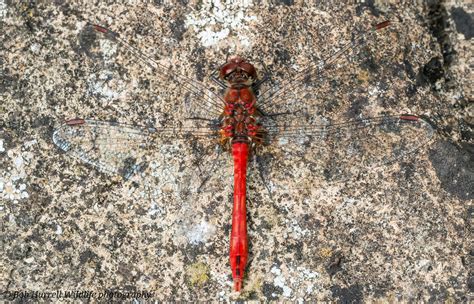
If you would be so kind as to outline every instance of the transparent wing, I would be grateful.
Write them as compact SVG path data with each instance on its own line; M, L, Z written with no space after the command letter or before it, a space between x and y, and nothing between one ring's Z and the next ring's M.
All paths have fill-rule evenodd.
M120 98L124 96L123 92L127 92L129 99L144 100L145 98L153 101L150 105L156 112L163 113L168 119L181 120L188 118L196 118L212 120L218 118L222 111L224 102L216 88L205 86L200 82L180 74L177 67L168 62L173 60L171 54L165 55L160 58L154 59L143 52L137 47L120 37L119 33L98 25L89 24L84 27L79 36L79 43L83 51L94 60L100 70L91 81L92 97L104 97ZM149 79L143 79L146 72ZM134 44L140 44L139 40ZM142 90L145 86L147 90Z
M263 147L259 159L262 175L273 186L285 189L295 184L302 188L311 188L319 183L351 179L413 154L428 143L434 134L433 129L424 119L411 115L374 117L365 119L360 118L387 112L386 106L400 106L399 100L394 99L400 92L391 91L390 81L394 81L391 77L400 75L391 57L388 32L396 38L397 32L385 31L381 38L378 33L390 26L390 22L386 21L365 30L353 32L349 40L319 62L315 62L274 89L263 91L259 97L258 106L262 115L259 120L263 128L267 130L267 146ZM337 120L330 120L326 117L337 118ZM383 49L383 54L376 50Z
M100 171L108 174L119 175L128 180L134 175L148 174L156 178L160 187L167 191L182 190L193 192L201 191L209 179L228 160L222 157L223 152L219 147L217 139L218 131L210 126L197 126L193 123L193 127L181 126L162 128L142 127L112 122L78 119L74 119L67 122L55 130L53 136L54 143L68 155L96 168Z
M351 65L355 63L364 65L363 72L369 74L373 64L371 61L373 55L367 47L375 42L378 32L390 25L390 21L385 21L373 26L367 30L357 31L353 32L350 39L342 44L334 51L318 62L313 62L300 72L274 87L263 90L260 94L258 102L258 107L265 115L295 114L294 118L286 115L285 119L296 119L301 116L329 110L336 107L338 102L344 99L339 96L341 92L350 90L345 88L352 86L360 85L360 78L368 78L371 76L365 75L345 75L352 70ZM334 72L338 72L339 77L336 80L330 77Z
M268 138L271 144L263 148L260 159L263 168L267 168L265 174L272 187L288 187L289 183L298 185L302 188L309 188L314 187L323 182L339 181L353 179L365 173L372 172L376 169L395 162L410 155L428 145L435 133L431 125L424 119L411 115L402 115L398 116L388 116L349 121L340 123L331 123L322 117L298 123L289 122L285 125L272 125L271 119L262 122L268 131Z
M96 101L92 108L102 108L110 113L110 109L117 112L119 120L138 121L155 127L144 127L105 121L77 119L70 120L55 130L53 137L54 143L69 155L108 174L121 176L125 179L139 178L140 175L152 176L163 189L190 191L201 191L209 178L220 168L226 165L222 160L224 154L218 144L219 117L222 111L222 99L213 91L199 82L181 75L176 67L170 64L171 54L155 59L147 55L136 47L147 37L136 36L134 43L129 43L116 32L97 25L87 24L79 34L79 48L89 57L78 69L78 73L87 73L86 80L88 98L85 103ZM160 49L158 44L154 50Z

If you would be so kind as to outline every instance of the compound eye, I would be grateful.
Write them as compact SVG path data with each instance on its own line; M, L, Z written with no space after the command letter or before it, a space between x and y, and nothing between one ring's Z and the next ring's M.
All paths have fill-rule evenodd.
M249 77L255 78L256 74L256 71L254 67L250 64L246 62L241 64L240 63L240 67L246 72Z
M220 71L220 77L224 79L228 79L230 74L231 75L234 72L237 66L236 64L231 62L232 63L228 63L221 68Z

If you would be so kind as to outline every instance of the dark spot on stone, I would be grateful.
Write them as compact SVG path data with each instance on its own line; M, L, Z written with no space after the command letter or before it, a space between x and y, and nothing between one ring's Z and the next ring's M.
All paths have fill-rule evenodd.
M262 287L262 291L264 295L267 300L275 300L279 298L277 297L283 293L283 289L282 288L266 282L264 282Z
M413 66L409 61L405 59L403 62L404 69L408 77L412 80L416 79L416 74L413 68Z
M272 225L267 220L263 219L261 219L261 224L257 227L259 228L258 231L263 231L267 230L267 231L271 229L272 227Z
M321 221L308 214L305 214L300 221L302 227L313 231L317 231L321 226Z
M102 59L102 56L100 52L95 50L99 49L98 45L98 38L96 32L90 25L86 25L80 32L78 36L78 48L75 49L78 54L84 53L87 56L94 59Z
M225 224L224 227L224 234L227 235L230 233L231 229L231 224Z
M182 17L177 19L173 21L175 22L171 22L170 25L169 25L172 32L177 41L181 41L183 38L184 33L186 32L185 23Z
M467 200L474 198L474 145L466 143L461 145L461 147L457 147L446 141L442 141L437 143L430 151L429 157L434 167L443 189L448 192L462 199Z
M265 176L268 176L270 172L270 168L272 164L273 160L273 155L270 153L264 153L260 155L256 155L256 160L258 172L261 179L265 179ZM267 180L263 180L264 183L267 183Z
M196 73L196 79L200 81L203 81L204 77L204 69L203 64L202 62L198 62L195 67Z
M433 57L429 62L425 64L422 70L422 74L424 79L433 84L437 81L443 77L444 73L443 65L439 57Z
M10 129L14 132L16 136L14 137L20 138L25 136L25 133L29 127L29 123L26 117L28 117L28 113L23 113L16 111L8 113L8 117L6 123L5 122L6 128ZM25 116L22 115L24 114Z
M445 303L448 297L448 292L445 287L440 287L440 289L428 288L428 293L430 294L430 298L428 299L428 303Z
M449 285L454 288L457 289L458 289L462 288L462 282L460 282L458 278L453 276L450 276L448 280Z
M120 248L123 245L126 240L130 240L127 238L127 232L126 228L122 225L120 224L118 227L117 232L113 235L112 240L111 246L108 247L112 249L113 250Z
M84 264L98 258L98 257L94 252L89 249L87 249L87 250L81 253L79 257L79 260L81 264Z
M57 242L56 242L54 246L57 251L64 251L66 248L71 247L71 242L69 241L59 241Z
M121 264L118 266L117 273L120 275L125 278L131 278L132 275L131 274L132 268L131 270L130 265L127 265Z
M362 292L362 288L358 285L354 285L346 288L342 288L337 285L335 285L330 288L333 297L339 299L340 303L348 304L351 303L351 304L358 303L362 303L363 297Z
M373 15L378 17L380 14L379 10L375 7L375 1L373 0L366 0L368 1L364 1L356 7L356 15L359 16L363 13L364 10L368 9L371 13Z
M413 97L417 92L417 86L414 84L409 84L405 89L405 93L407 97Z
M164 6L162 5L167 4L169 3L165 0L153 0L154 4L158 6ZM181 5L181 6L185 6L189 4L190 1L188 0L176 0L175 3Z
M443 4L439 1L427 1L428 15L428 25L433 35L437 40L441 48L443 56L443 61L445 66L449 66L452 62L456 53L453 48L449 36L447 29L449 29L448 15L446 10Z
M137 163L136 159L132 157L127 157L123 162L122 166L119 171L119 174L126 180L130 178L133 175L138 172L142 172L146 168L148 164L145 162L141 163Z
M24 247L24 245L29 243L27 239L23 244L23 246L19 244L14 244L16 245L11 246L10 250L6 250L5 256L9 258L11 260L20 260L25 258L29 256L29 254L32 250L32 247L28 245ZM13 243L14 239L10 238L12 242Z
M294 0L277 0L276 3L276 5L285 5L289 6L294 5Z
M474 292L474 276L472 275L470 275L467 280L468 289L470 292Z
M140 78L138 84L139 88L143 90L149 90L150 88L150 80L148 79L144 79Z
M376 298L383 298L387 296L387 292L388 294L393 288L392 283L389 281L380 281L376 283L375 283L373 287L373 293Z
M397 99L392 97L388 97L380 100L380 104L381 104L383 108L393 108L397 106L398 105L398 101Z
M380 81L378 85L381 91L385 91L389 89L390 85L385 81L381 80Z
M456 26L456 30L464 35L467 40L471 39L474 35L474 24L472 14L467 13L463 8L459 7L452 7L451 10L452 19L453 19Z
M303 260L303 242L299 241L298 242L292 243L288 245L287 246L287 250L291 252L294 252L295 255L294 256L297 261L299 261Z
M404 175L404 179L407 180L411 180L413 177L416 170L413 163L409 162L402 162L401 164L400 162L401 170L401 171Z
M363 61L361 62L360 66L365 70L367 70L370 74L374 74L378 72L379 68L379 66L373 57L369 54L365 52L364 53L362 56L365 56Z
M459 125L461 134L461 138L463 141L470 142L474 139L474 125L473 125L468 122L464 120L461 120Z
M312 75L311 73L306 73L303 78L302 82L307 85L311 85L313 82L313 78L317 78L313 76L317 76L316 75Z
M343 270L341 266L343 261L343 256L341 252L335 252L331 257L329 261L326 266L326 270L329 275L332 276L339 271Z
M22 210L18 212L18 216L16 218L17 225L21 227L30 227L34 225L35 221L34 215L30 214L30 212L22 209ZM27 237L27 241L34 241L39 243L43 243L44 242L42 237L37 229L35 229L30 236Z
M249 292L246 297L244 303L250 302L249 301L249 300L258 301L260 300L258 299L260 299L258 294L257 291L253 290Z
M23 20L24 24L28 29L30 32L34 33L41 25L41 18L40 13L38 9L38 5L37 1L29 1L27 2L20 2L17 6L18 11Z
M45 126L49 126L51 123L51 118L46 116L39 116L35 118L34 119L31 126L34 128L42 127Z
M352 103L351 101L351 105L347 112L347 115L349 119L351 119L357 117L361 114L362 114L363 109L368 103L368 99L364 97L353 99L353 97L351 97Z
M136 35L145 36L149 36L150 34L151 29L148 27L143 25L143 24L140 23L133 26L133 33Z
M389 61L389 64L390 66L387 73L386 74L389 78L390 79L395 78L399 78L403 79L406 72L405 70L406 68L404 63L393 62ZM386 64L384 61L384 65Z
M187 263L194 263L200 255L205 254L211 252L203 243L200 242L196 244L188 244L183 248L179 249L183 254Z
M18 78L19 77L10 75L7 70L0 70L0 93L4 93L8 91L10 87L14 87L18 80ZM4 59L0 58L0 66L3 66L3 60Z
M323 174L325 181L331 181L333 177L334 174L333 173L331 169L327 167L323 170Z
M76 9L71 7L71 6L68 2L62 1L60 2L63 2L61 6L60 7L61 12L66 16L76 16L80 15L80 12Z
M275 52L275 59L276 59L282 64L288 63L290 60L290 55L289 51L285 49L280 46L277 46Z
M338 109L340 105L340 102L337 100L333 99L331 100L327 100L323 103L322 107L323 113L331 113Z

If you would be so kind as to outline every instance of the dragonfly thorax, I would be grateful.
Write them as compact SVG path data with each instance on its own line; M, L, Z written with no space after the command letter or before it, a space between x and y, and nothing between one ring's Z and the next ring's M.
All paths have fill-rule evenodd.
M224 99L226 103L223 115L224 117L222 129L222 140L224 143L229 142L260 142L261 130L257 123L254 115L256 112L256 98L251 88L249 87L243 87L241 88L229 88L227 91Z

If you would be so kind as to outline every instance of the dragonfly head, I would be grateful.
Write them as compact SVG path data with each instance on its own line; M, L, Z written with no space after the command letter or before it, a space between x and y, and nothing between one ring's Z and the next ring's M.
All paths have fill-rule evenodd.
M257 75L255 67L243 58L238 56L235 56L230 58L228 62L221 67L219 77L230 84L230 86L237 85L243 85L250 86L257 79Z

